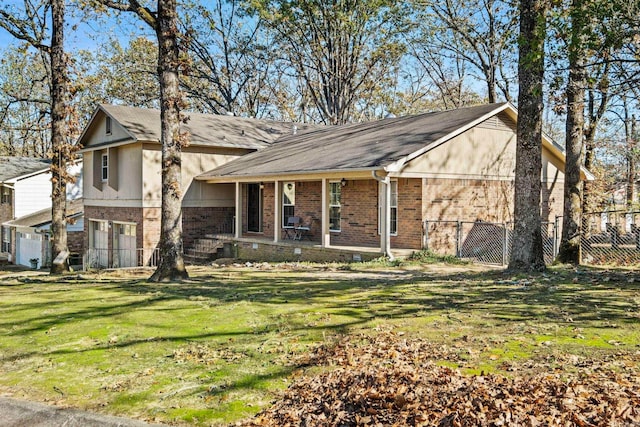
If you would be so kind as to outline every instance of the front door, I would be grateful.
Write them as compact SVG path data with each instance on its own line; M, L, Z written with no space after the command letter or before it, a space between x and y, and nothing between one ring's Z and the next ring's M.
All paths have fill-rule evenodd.
M262 232L262 192L260 184L247 184L247 230L250 232Z

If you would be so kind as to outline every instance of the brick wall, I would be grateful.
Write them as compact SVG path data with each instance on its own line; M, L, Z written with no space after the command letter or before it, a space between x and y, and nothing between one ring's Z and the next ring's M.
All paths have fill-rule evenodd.
M160 240L161 226L161 213L160 208L138 208L85 206L84 244L89 248L89 219L116 222L136 223L136 248L156 248ZM223 232L223 227L231 225L234 212L233 208L190 207L183 209L183 235L184 247L191 245L196 238L208 233L213 234ZM108 239L109 248L113 248L113 233L110 227Z
M349 180L342 189L341 228L340 232L331 232L331 245L375 247L380 246L380 236L378 232L378 181L372 180ZM420 249L422 235L421 226L421 179L401 179L398 183L399 192L398 205L398 235L392 238L392 247ZM301 217L302 223L311 223L311 241L321 242L322 186L321 181L296 182L296 194L295 215ZM273 238L274 184L265 184L263 192L263 228L265 236Z
M124 207L98 207L85 205L84 210L85 219L84 223L85 247L89 249L89 224L90 220L100 220L116 222L136 223L136 244L137 248L151 248L156 246L159 239L159 227L160 209L156 208L148 209ZM109 248L113 248L113 234L111 226L108 235L108 240ZM150 236L144 236L145 227L152 232ZM147 218L147 223L143 223L143 218ZM155 222L157 222L157 230L154 230Z
M423 197L422 215L424 220L447 220L500 222L513 221L513 181L451 179L430 179L425 179L425 184L422 191Z
M193 244L196 239L201 237L206 234L230 233L235 212L234 208L230 207L190 207L182 209L183 221L183 244L185 248L189 248Z
M76 253L81 255L84 253L85 245L85 233L80 231L76 231L72 232L67 232L67 245L70 253Z
M397 236L391 236L391 244L392 248L414 249L421 249L422 245L422 179L413 178L409 179L402 178L398 180L398 215Z
M295 193L295 202L294 215L300 217L303 224L310 224L310 239L319 243L321 239L322 185L321 181L300 181L295 183L296 188ZM274 199L275 195L273 183L265 183L263 190L263 233L265 237L274 238ZM246 221L243 221L243 232L246 232ZM279 205L280 216L282 214L282 206Z
M263 234L265 237L274 238L274 208L275 188L274 183L265 183L263 190Z
M564 187L564 182L550 182L546 183L542 182L541 201L541 216L543 222L554 222L556 216L563 216Z
M9 203L0 203L0 223L14 219L13 216L13 205ZM13 202L13 197L12 200Z
M350 246L355 245L369 247L380 247L380 238L378 234L378 182L372 179L370 180L348 180L342 190L341 196L342 200L341 213L341 232L331 232L331 244Z
M321 242L321 226L322 204L322 181L306 181L304 182L296 182L296 197L294 215L301 217L301 224L310 226L309 236L312 241Z

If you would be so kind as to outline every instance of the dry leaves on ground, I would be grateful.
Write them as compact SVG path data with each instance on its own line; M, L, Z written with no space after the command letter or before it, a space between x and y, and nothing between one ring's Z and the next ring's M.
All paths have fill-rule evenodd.
M274 405L241 425L248 426L482 426L640 426L640 380L635 371L622 365L613 370L598 363L581 363L583 367L572 373L555 371L514 377L491 375L468 376L448 367L437 366L432 360L447 354L438 354L438 348L422 340L407 340L393 333L382 333L363 344L353 344L353 337L331 346L320 347L304 360L302 364L333 365L329 370L314 376L301 375Z

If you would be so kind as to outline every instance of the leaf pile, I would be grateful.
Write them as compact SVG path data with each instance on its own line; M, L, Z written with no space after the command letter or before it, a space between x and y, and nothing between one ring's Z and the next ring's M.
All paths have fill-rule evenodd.
M392 333L384 333L376 336L364 345L353 344L353 337L331 346L320 347L307 359L308 363L334 365L333 369L314 376L302 376L295 381L278 402L242 425L247 426L456 426L625 426L640 425L640 380L634 370L620 365L616 370L603 368L598 362L572 373L553 371L549 373L511 377L493 374L489 375L466 376L453 369L436 365L431 359L433 355L423 352L434 347L422 340L406 340Z

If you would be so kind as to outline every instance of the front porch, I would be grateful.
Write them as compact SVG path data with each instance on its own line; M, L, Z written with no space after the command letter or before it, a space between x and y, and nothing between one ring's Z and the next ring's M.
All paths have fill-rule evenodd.
M385 255L390 258L420 249L422 245L421 212L421 179L389 180L380 178L370 172L356 176L309 178L296 177L290 180L262 180L255 182L237 182L233 183L234 201L233 236L239 243L249 238L252 243L271 243L285 248L289 246L344 251L357 254ZM398 203L399 199L405 202L401 207ZM292 219L297 222L289 224Z

